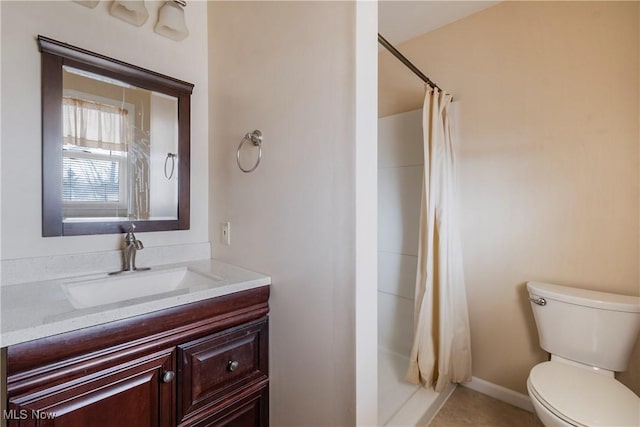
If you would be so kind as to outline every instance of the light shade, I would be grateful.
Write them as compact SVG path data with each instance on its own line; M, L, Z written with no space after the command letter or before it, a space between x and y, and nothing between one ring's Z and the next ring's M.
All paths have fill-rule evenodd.
M178 41L185 39L189 34L189 32L185 22L185 16L182 6L186 6L186 2L168 1L160 8L159 12L158 21L155 27L155 32L171 39Z
M136 26L140 26L144 24L148 18L149 14L144 4L144 0L132 1L117 0L113 2L110 11L111 15L131 24Z
M72 0L75 2L89 8L95 8L99 2L99 0Z

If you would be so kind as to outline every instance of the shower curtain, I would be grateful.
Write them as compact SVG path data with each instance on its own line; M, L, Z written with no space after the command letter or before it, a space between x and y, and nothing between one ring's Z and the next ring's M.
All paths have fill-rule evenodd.
M452 126L449 109L452 99L451 95L427 86L423 109L424 175L420 219L420 229L414 317L414 339L407 376L407 381L427 387L435 386L435 390L439 392L450 382L463 382L471 380L471 363L470 336L466 296L458 222L454 151L452 137Z

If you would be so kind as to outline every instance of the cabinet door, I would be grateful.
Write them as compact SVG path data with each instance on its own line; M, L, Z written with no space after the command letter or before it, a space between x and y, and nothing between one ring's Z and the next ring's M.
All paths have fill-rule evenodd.
M134 427L169 426L174 425L175 389L174 370L175 372L175 349L167 349L133 361L96 372L91 373L86 376L9 398L9 426L96 427L108 427L121 426Z

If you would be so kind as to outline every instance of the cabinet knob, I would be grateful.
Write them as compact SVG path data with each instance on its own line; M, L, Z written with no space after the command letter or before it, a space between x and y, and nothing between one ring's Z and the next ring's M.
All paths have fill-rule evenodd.
M162 377L162 381L165 383L169 383L170 382L174 379L175 375L176 374L172 371L165 371Z
M239 366L239 362L234 360L235 361L229 361L228 364L228 370L231 372L235 371Z

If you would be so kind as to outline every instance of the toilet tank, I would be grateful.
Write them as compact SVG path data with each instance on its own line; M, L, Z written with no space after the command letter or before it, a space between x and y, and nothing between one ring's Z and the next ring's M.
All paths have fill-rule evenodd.
M640 297L622 295L592 291L577 288L537 282L528 282L527 287L530 300L543 299L547 304L541 305L531 302L541 347L549 353L591 366L618 372L626 370L628 362L640 329Z

